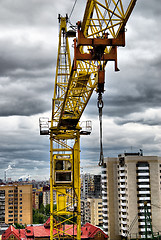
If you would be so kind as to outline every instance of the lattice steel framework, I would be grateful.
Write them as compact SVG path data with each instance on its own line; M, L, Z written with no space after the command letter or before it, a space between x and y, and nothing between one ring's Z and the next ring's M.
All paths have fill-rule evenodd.
M83 21L77 23L77 36L74 40L74 59L71 67L67 30L66 26L67 18L59 17L60 25L58 53L54 93L53 99L51 125L49 133L50 135L50 186L51 192L50 196L51 200L50 231L50 239L63 239L63 235L79 240L81 239L80 192L80 132L79 121L84 110L92 94L94 89L101 95L104 91L105 67L108 61L114 61L115 67L115 71L118 71L117 62L117 46L125 46L125 26L137 0L88 0L85 11ZM73 234L69 234L69 229L66 229L66 222L71 223L71 228L74 228L75 222L77 225L77 235L73 232ZM53 212L53 189L56 189L57 199L57 209ZM53 237L53 230L56 230L56 232Z

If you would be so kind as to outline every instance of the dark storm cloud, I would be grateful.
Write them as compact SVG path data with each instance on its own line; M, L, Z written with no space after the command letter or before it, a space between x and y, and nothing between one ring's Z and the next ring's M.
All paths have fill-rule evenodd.
M0 178L3 178L3 172L10 164L15 166L13 169L8 171L7 174L15 179L25 174L38 175L39 179L49 175L49 142L48 137L39 136L38 124L38 120L41 115L34 114L44 113L51 110L51 99L53 95L55 69L57 55L58 33L58 13L64 15L69 14L74 3L74 0L65 1L41 0L2 0L0 11L0 100L0 129L1 133L0 144ZM126 40L126 48L118 48L118 66L121 71L117 73L113 72L113 64L107 64L106 71L106 91L103 96L104 102L103 115L103 136L104 156L116 156L125 150L130 151L131 146L135 146L136 152L140 148L145 149L145 153L152 154L160 154L160 144L159 125L160 117L159 112L161 96L160 74L160 50L158 46L161 37L158 28L160 21L160 0L151 1L143 0L138 0L135 8L131 16L127 25ZM97 100L96 94L94 93L85 111L86 119L92 118L93 122L93 133L88 137L83 137L81 147L82 151L81 156L81 161L87 165L98 163L99 155L99 138ZM75 24L78 20L82 20L86 1L77 1L76 6L71 18L72 23Z
M53 92L54 78L54 74L56 58L56 54L52 54L57 51L53 47L53 52L49 48L44 42L40 41L36 42L29 41L27 40L31 38L28 35L28 39L24 39L17 43L13 35L12 38L0 39L0 100L0 116L25 115L27 116L48 111L51 107L51 99Z
M14 166L13 169L26 169L26 171L32 171L34 166L35 167L43 168L45 164L48 166L49 154L49 144L48 139L46 139L38 137L40 132L36 131L32 131L29 127L29 129L16 131L15 130L9 131L4 135L2 129L1 132L3 136L3 139L0 139L0 161L1 169L5 170L9 164ZM42 143L44 147L42 150ZM32 128L32 124L30 127Z
M55 58L51 52L52 51L46 48L44 43L38 43L40 42L34 43L28 43L27 38L26 41L24 39L22 43L16 43L16 39L7 39L3 40L0 40L0 75L2 76L6 76L19 69L31 70L35 70L39 69L39 70L51 67L53 65Z

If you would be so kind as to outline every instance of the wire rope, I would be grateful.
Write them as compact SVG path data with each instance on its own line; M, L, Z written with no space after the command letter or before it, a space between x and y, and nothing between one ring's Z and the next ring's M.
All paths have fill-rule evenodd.
M72 9L70 13L69 18L70 19L73 12L76 4L77 2L77 0L75 0L74 4L73 5Z

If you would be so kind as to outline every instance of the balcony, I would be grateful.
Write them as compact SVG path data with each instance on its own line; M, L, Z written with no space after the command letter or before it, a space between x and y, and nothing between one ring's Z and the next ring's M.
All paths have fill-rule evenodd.
M106 183L107 181L107 179L102 179L102 183Z
M148 184L146 185L138 185L138 188L150 188L150 185Z
M136 169L141 170L149 170L149 167L147 166L145 167L139 167Z
M120 190L120 194L126 194L126 191L124 190Z
M127 221L123 220L121 220L121 224L126 225L127 223Z
M124 213L128 211L125 209L121 209L121 212L125 212Z
M149 183L149 179L137 179L137 182L145 182Z
M107 200L107 196L102 196L102 200Z
M123 227L121 227L121 230L127 231L127 226Z
M127 206L127 203L122 203L122 201L120 205L123 206Z
M122 197L121 195L120 199L122 200L126 200L126 197Z
M125 169L125 167L119 167L119 168L120 171L124 171Z
M145 200L143 201L150 200L150 197L138 197L139 200Z
M126 187L123 183L122 185L120 185L121 190L122 189L126 189Z
M121 218L126 219L127 219L127 215L126 214L122 214L121 212Z
M108 220L103 219L103 223L108 223Z
M107 191L104 191L103 189L102 194L107 194Z
M139 194L150 194L150 191L138 191Z

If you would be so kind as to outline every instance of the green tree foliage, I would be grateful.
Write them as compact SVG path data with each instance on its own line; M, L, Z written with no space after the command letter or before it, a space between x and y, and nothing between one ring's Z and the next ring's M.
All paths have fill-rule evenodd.
M43 223L47 220L50 215L50 204L48 204L45 206L42 204L41 203L40 209L33 209L33 223L36 224ZM56 208L56 204L54 204L53 209L54 211Z
M24 229L25 227L26 226L16 223L14 223L15 228L18 229Z

